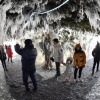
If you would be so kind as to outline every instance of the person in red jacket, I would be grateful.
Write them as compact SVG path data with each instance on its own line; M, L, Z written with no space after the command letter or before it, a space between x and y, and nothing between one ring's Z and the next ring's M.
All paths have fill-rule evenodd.
M8 56L8 63L10 58L12 63L12 53L13 55L12 50L10 44L7 48L6 52Z

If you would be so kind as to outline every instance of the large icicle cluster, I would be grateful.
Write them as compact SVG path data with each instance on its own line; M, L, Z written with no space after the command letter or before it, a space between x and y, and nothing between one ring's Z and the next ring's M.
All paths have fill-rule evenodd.
M95 29L96 31L96 29L100 30L100 1L98 0L89 0L87 1L89 6L86 6L85 12L89 20L91 27Z

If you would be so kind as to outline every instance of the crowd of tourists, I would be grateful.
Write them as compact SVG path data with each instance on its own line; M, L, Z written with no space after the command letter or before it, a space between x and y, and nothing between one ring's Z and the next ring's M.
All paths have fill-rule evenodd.
M76 44L75 48L74 49L74 53L72 58L71 56L66 59L66 62L63 61L63 49L60 44L58 39L56 38L54 38L52 42L53 42L53 47L54 47L52 52L50 50L50 45L51 45L49 40L47 39L49 38L50 39L49 35L48 38L46 38L45 39L44 43L40 43L41 48L44 50L45 58L46 62L47 61L43 67L44 68L48 69L48 67L49 65L52 69L52 62L55 62L56 69L56 73L55 77L57 78L61 76L60 67L61 64L63 64L66 68L62 82L66 82L66 81L70 82L71 80L71 76L74 75L74 82L81 81L82 81L81 77L84 66L85 68L86 60L86 55L82 48L80 44ZM28 77L30 77L32 81L33 85L33 91L37 91L37 82L35 76L36 68L35 63L37 55L37 50L34 46L31 39L26 39L24 43L25 43L25 47L23 48L18 44L15 45L15 50L20 56L21 54L22 71L23 78L23 82L25 86L26 92L30 92L30 89L28 83ZM4 69L4 71L8 71L6 64L6 59L8 59L8 62L11 61L12 64L12 57L13 53L10 45L8 46L5 45L5 47L1 45L0 46L0 58L2 65ZM96 64L97 64L97 72L99 71L100 51L100 45L98 41L97 44L95 48L93 49L92 54L94 58L94 62L92 70L92 74L90 75L94 75L94 72ZM52 53L52 57L50 54Z

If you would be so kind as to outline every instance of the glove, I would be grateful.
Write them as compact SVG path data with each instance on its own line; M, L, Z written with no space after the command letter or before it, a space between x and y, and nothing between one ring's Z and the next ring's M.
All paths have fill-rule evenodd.
M52 57L50 57L50 60L54 62L54 58Z

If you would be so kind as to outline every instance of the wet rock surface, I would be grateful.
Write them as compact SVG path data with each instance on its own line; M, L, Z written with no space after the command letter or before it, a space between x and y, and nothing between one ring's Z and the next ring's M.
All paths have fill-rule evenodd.
M38 67L36 75L38 83L38 91L36 92L31 91L30 93L25 93L25 89L22 81L21 64L19 59L13 59L14 63L7 62L8 67L9 71L4 74L3 69L1 74L1 71L0 74L1 78L0 76L1 81L0 86L0 98L3 98L5 100L40 100L99 100L100 98L99 93L100 95L100 80L99 75L100 77L100 71L96 73L95 73L93 77L91 76L91 72L93 61L94 60L89 60L86 65L86 66L83 71L82 76L83 82L79 82L75 83L73 81L73 75L71 82L62 83L58 77L58 79L54 77L53 77L55 73L55 69L50 71L43 70L43 69ZM29 85L32 90L32 87L33 89L31 80L29 80ZM45 76L41 74L45 72L49 74L46 75L49 77L43 77ZM51 76L49 76L50 74L51 72ZM4 80L5 78L6 80L6 81Z

